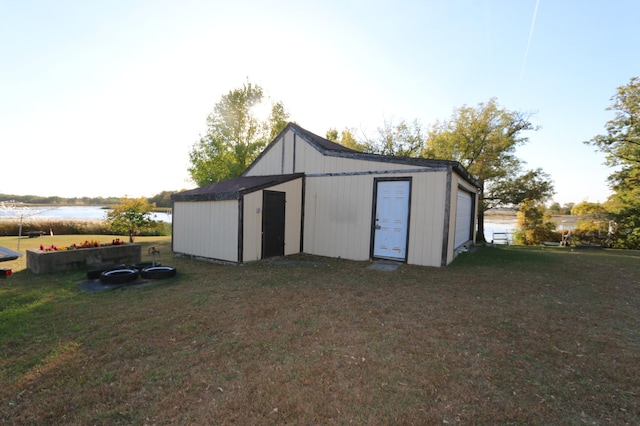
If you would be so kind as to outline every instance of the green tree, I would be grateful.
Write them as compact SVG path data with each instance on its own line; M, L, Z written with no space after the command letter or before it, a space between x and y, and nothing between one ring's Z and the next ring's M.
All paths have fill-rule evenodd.
M592 145L605 154L606 158L605 164L616 169L608 178L613 193L608 202L607 206L617 224L617 231L614 241L614 247L640 249L640 78L632 77L627 85L618 87L615 95L611 98L612 104L607 110L614 111L614 117L605 124L606 134L596 136L585 143Z
M540 203L546 202L554 193L554 188L550 176L541 169L537 169L528 171L516 176L507 176L490 181L487 185L487 193L484 197L485 208L489 209L500 206L518 207L524 200L534 200Z
M572 207L571 214L579 216L583 215L605 215L607 212L607 210L603 204L599 203L593 203L584 201Z
M624 168L637 168L640 164L640 81L639 77L633 77L627 85L618 87L617 92L611 99L614 104L606 109L615 112L614 118L606 123L605 127L607 134L599 135L584 143L595 146L602 152L606 154L607 165L614 166L620 166ZM618 176L614 175L614 180Z
M367 151L379 154L407 157L419 157L423 149L425 138L424 131L421 124L418 120L408 123L402 119L399 124L394 124L392 120L385 120L383 126L377 129L377 136L372 139L366 141Z
M248 82L241 88L232 90L221 98L207 118L207 134L194 144L190 153L191 167L188 168L191 178L197 185L202 186L241 175L271 139L283 130L287 123L288 115L282 103L278 102L271 105L271 112L269 118L263 119L257 116L257 107L261 105L264 100L263 88Z
M603 236L607 234L609 221L611 216L604 204L584 201L575 205L571 210L571 214L578 217L574 228L573 233L580 236L588 235L593 236Z
M562 209L560 203L558 202L554 202L549 206L548 211L548 213L551 214L557 215L561 214Z
M629 249L640 249L640 188L628 188L625 190L619 190L614 192L606 204L608 209L615 223L613 228L615 232L612 236L613 247Z
M271 113L268 119L268 123L269 135L267 143L275 139L278 135L288 124L289 114L286 110L282 102L279 101L272 104Z
M575 203L571 202L567 203L566 203L562 206L561 213L562 214L567 215L571 215L571 211L575 205Z
M562 205L558 202L554 202L549 206L548 211L548 213L554 215L571 215L571 211L575 204L573 203L566 203Z
M340 134L336 128L330 128L326 133L326 139L344 146L351 149L362 152L368 152L369 150L367 144L358 142L354 136L352 129L345 128Z
M516 204L516 197L507 196L510 183L517 184L525 183L517 178L523 162L515 156L515 149L529 140L522 134L529 130L537 130L530 121L531 114L503 109L497 103L496 99L492 98L486 103L481 103L474 107L464 106L456 109L449 120L435 123L428 131L426 143L422 152L423 157L458 161L474 176L478 179L481 189L478 212L478 238L484 240L484 212L494 206L502 204ZM533 172L539 177L544 177L539 169ZM552 190L551 185L544 185L547 189ZM544 190L540 194L547 194Z
M149 198L148 202L153 204L158 207L172 207L171 196L179 191L163 191Z
M139 234L142 229L147 228L155 224L155 221L150 218L155 208L155 204L151 204L144 198L130 199L132 198L124 198L121 203L112 207L107 213L107 220L110 224L111 229L118 234L129 234L129 242L134 242L134 236Z
M609 227L610 214L604 204L584 201L575 205L571 210L572 215L578 216L575 226L572 232L582 239L586 236L593 236L603 237L607 235ZM587 239L585 242L592 242Z
M556 226L555 223L550 220L550 216L545 212L545 208L543 204L536 200L530 200L529 199L521 201L517 214L517 231L515 237L516 243L528 245L539 244L545 241L551 241L557 238L554 231Z
M339 134L338 130L334 128L331 128L326 131L326 133L325 138L328 140L333 141L331 142L339 143Z

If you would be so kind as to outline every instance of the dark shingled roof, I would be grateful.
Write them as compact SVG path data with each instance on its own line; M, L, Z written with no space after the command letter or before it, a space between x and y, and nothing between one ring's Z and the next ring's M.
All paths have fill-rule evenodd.
M340 153L348 155L359 154L360 152L349 148L321 137L307 130L292 122L289 122L285 128L277 135L269 145L265 148L245 171L243 175L247 174L256 163L274 146L274 142L279 140L286 132L290 130L307 142L318 151L324 155L331 155L331 153Z
M286 131L292 131L324 155L356 159L364 161L374 161L395 164L403 164L431 168L445 168L454 170L470 183L479 188L478 183L459 162L455 161L393 156L365 153L351 149L323 138L305 129L294 123L289 123L273 141L279 140ZM254 176L244 176L274 145L272 141L245 171L241 177L215 183L191 190L182 192L172 195L172 201L206 201L239 199L242 194L252 192L304 176L304 173L300 173L284 175Z
M243 176L211 184L191 190L180 192L171 196L172 201L206 201L239 199L242 194L250 193L292 180L303 177L304 173L297 173L295 174L260 176Z
M293 131L301 136L309 142L316 145L323 150L339 152L358 153L359 151L354 150L324 138L312 133L307 130L302 128L294 123L289 123L287 127L292 129Z
M278 140L287 130L291 130L308 142L324 155L356 159L366 161L373 161L390 163L411 165L419 167L438 168L444 167L453 169L467 181L477 187L479 187L479 183L459 162L450 160L441 160L421 158L393 156L360 152L330 141L304 129L294 123L288 123L284 130L273 140ZM269 145L252 164L247 170L248 171L272 145Z

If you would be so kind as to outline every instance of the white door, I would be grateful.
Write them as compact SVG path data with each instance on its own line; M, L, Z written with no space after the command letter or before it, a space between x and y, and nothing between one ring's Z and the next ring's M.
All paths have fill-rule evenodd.
M472 208L473 206L471 194L459 189L457 199L456 220L455 229L454 248L457 249L471 239L472 213Z
M406 260L406 254L408 223L410 188L410 181L404 180L402 181L377 181L376 214L374 220L374 242L373 257L386 258L397 260Z

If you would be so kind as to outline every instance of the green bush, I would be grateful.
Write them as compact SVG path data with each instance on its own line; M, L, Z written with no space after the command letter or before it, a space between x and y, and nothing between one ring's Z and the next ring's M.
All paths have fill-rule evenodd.
M551 221L549 216L545 211L544 205L535 200L524 200L519 206L517 214L517 231L514 236L515 244L520 245L533 245L542 243L546 241L553 241L557 239L555 228L555 223Z
M141 231L139 235L146 236L168 236L172 235L172 227L170 223L165 222L157 221L150 227Z
M514 233L514 245L531 245L540 244L544 242L562 242L562 233L551 229L551 225L546 227L543 226L533 228L524 230L519 230Z

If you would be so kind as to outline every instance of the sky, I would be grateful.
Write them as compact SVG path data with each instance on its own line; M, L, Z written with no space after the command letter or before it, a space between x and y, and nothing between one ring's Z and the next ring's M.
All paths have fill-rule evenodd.
M323 137L328 129L354 128L372 137L385 121L418 120L426 127L436 122L450 119L455 108L478 105L495 98L502 109L529 113L537 131L525 132L529 140L515 152L527 169L542 168L553 179L557 203L604 202L610 193L606 178L613 170L603 165L604 155L583 142L605 132L604 126L614 115L608 108L617 88L640 74L640 36L637 30L640 2L633 0L584 1L560 0L334 0L318 1L230 0L197 0L0 1L0 194L76 197L149 197L161 192L195 188L188 175L190 149L206 130L206 118L223 95L249 81L262 87L272 101L282 101L294 122Z

